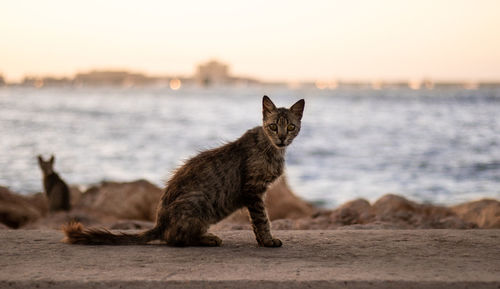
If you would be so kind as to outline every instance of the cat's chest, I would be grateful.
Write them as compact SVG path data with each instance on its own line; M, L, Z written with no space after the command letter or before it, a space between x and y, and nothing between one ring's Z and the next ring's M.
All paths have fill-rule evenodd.
M258 180L267 184L270 184L280 176L281 176L284 170L284 159L281 157L276 157L272 158L263 158L257 161L255 167L253 174L254 178Z

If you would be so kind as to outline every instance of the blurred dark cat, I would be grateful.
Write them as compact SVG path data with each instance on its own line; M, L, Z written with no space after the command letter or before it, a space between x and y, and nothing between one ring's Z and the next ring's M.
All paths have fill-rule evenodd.
M271 235L269 222L264 205L263 197L267 187L283 174L285 149L299 133L305 101L301 99L288 109L276 107L268 97L264 96L262 101L263 107L263 125L249 130L238 139L217 148L205 151L192 158L176 171L167 183L165 191L158 206L156 224L153 229L137 234L114 234L104 229L84 229L80 223L72 223L64 228L65 242L75 244L143 244L153 240L161 239L174 246L219 246L222 242L220 238L207 232L210 225L216 223L242 207L246 207L249 212L257 242L260 246L271 247L280 247L283 243Z
M48 161L44 161L42 156L38 155L38 162L43 174L43 182L44 188L49 205L49 210L53 212L62 210L66 211L70 211L70 192L68 187L64 181L60 178L58 174L54 172L53 167L55 159L53 155L51 157Z

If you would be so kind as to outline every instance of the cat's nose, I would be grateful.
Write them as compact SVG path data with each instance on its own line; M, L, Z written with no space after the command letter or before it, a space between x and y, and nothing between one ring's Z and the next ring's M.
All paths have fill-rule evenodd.
M284 143L284 142L286 138L286 136L280 136L279 138L282 143Z

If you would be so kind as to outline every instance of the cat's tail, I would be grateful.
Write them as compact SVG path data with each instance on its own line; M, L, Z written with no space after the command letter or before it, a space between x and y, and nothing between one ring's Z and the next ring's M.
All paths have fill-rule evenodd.
M78 222L71 222L62 228L65 237L62 241L66 243L73 244L96 245L128 245L145 244L154 240L160 239L163 232L162 227L156 226L152 229L147 231L135 234L129 234L123 233L115 234L105 229L84 228L82 224Z

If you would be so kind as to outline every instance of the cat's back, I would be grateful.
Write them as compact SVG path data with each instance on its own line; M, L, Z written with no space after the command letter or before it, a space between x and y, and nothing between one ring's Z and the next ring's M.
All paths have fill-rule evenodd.
M179 168L174 175L174 178L180 174L191 172L195 174L199 174L199 172L208 171L218 172L225 171L229 169L235 169L247 158L252 149L256 144L259 127L254 128L249 130L236 140L225 144L215 148L206 150L199 153L195 156L187 160L184 165Z
M45 188L48 193L54 191L54 190L59 191L64 191L68 190L66 183L63 181L57 173L53 173L44 177L44 184Z
M258 127L246 131L241 137L236 140L215 148L203 151L186 161L184 165L177 169L167 183L166 191L168 198L172 200L184 192L208 190L223 193L229 193L235 191L239 191L241 187L242 177L250 151L255 146L256 138L255 136L258 132Z
M51 211L62 210L70 210L70 192L68 187L66 183L61 179L57 173L52 173L44 178L44 183L45 189L49 202L49 206Z

